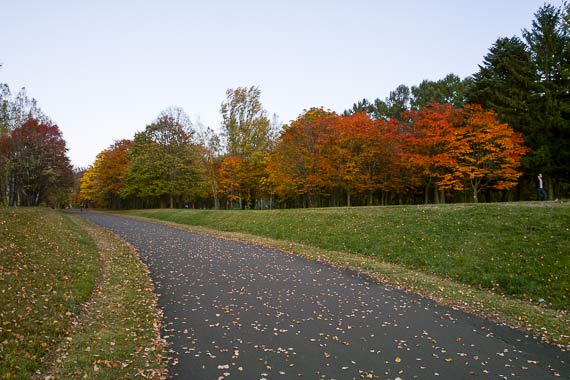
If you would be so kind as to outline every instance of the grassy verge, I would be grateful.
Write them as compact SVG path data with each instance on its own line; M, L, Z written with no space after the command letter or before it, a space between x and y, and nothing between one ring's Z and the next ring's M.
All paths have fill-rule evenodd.
M145 268L130 247L112 235L76 217L45 209L0 209L1 244L0 299L0 311L3 323L0 330L0 379L29 379L32 374L41 379L110 379L143 377L157 379L164 379L165 365L161 360L162 344L158 336L158 317L151 283Z
M97 248L93 241L87 238L78 227L60 214L37 209L10 209L0 208L0 321L0 373L3 379L26 379L40 367L40 358L51 348L58 344L65 335L72 317L81 311L81 306L90 296L99 272L99 265Z
M434 298L444 303L487 316L544 337L548 341L563 345L570 345L570 317L569 313L570 277L570 205L566 203L530 203L526 204L498 204L363 208L250 211L168 210L145 210L129 211L129 215L148 217L188 225L228 232L224 236L252 240L333 264L357 268L394 285ZM538 304L537 300L542 298L545 302Z

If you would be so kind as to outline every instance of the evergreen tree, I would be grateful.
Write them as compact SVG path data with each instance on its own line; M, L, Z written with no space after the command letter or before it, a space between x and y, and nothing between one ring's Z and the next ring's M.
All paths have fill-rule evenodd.
M537 90L533 95L533 105L532 109L533 119L529 127L533 130L529 135L533 149L531 165L536 171L545 173L545 179L550 194L555 194L563 181L570 177L570 110L570 34L566 23L568 6L560 9L548 4L538 9L530 30L523 30L523 36L528 46L536 76L536 86Z
M530 54L526 46L522 40L516 37L510 38L499 38L491 47L477 73L473 75L472 82L467 91L468 103L481 104L484 108L495 110L501 120L508 123L515 131L524 132L528 143L532 139L532 130L528 128L532 124L531 103L531 98L534 91L536 80Z
M523 39L516 37L498 39L489 50L468 88L468 101L495 110L502 121L506 122L515 130L523 133L526 143L532 149L523 160L523 170L530 175L536 175L541 172L545 174L545 181L550 195L555 196L570 176L570 94L570 46L569 3L565 2L560 9L547 3L537 11L530 30L523 30Z

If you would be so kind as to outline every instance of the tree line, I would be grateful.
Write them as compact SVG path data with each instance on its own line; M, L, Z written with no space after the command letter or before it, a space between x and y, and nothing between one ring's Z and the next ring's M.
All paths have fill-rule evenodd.
M519 36L500 38L492 45L476 73L463 80L452 73L438 81L426 80L416 86L400 85L384 99L362 99L341 114L320 108L307 109L295 120L281 128L275 120L270 120L260 101L260 90L256 87L229 89L221 106L222 130L220 135L200 126L194 128L181 109L166 110L131 141L120 141L101 153L94 164L84 175L81 186L82 199L99 206L114 207L167 207L262 208L358 205L535 199L533 178L539 173L543 173L550 197L567 196L570 192L570 54L569 5L558 7L546 4L537 11L531 27Z
M502 199L512 199L518 197L508 190L516 187L521 176L521 158L529 151L521 134L499 119L495 111L471 104L460 107L431 100L422 108L401 110L397 118L376 117L360 110L349 110L342 115L320 108L310 108L275 134L275 123L271 123L260 103L260 91L257 87L239 88L227 90L227 100L222 104L223 130L220 137L209 128L195 127L181 108L171 108L164 111L132 140L120 140L99 154L94 164L84 174L81 180L81 199L96 207L179 207L258 208L393 204L471 200L476 202L491 190L501 194Z
M487 201L535 199L534 177L542 172L549 196L553 198L570 195L570 6L566 1L561 7L544 4L535 14L531 27L519 36L497 38L475 73L464 80L452 73L439 80L426 80L415 86L400 85L384 99L359 100L341 114L315 107L303 111L297 119L283 126L262 107L260 89L254 86L228 89L220 110L222 121L220 134L200 124L193 124L182 108L167 108L132 139L118 141L100 153L91 167L74 173L80 180L74 202L92 206L113 208L158 207L261 208ZM12 205L61 204L65 187L73 180L64 142L58 129L23 92L13 97L3 84L0 153L2 203Z

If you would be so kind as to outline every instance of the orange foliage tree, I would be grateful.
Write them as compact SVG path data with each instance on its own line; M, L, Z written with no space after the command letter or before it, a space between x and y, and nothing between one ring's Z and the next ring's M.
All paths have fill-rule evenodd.
M410 173L416 179L415 184L424 187L424 202L429 203L429 192L433 187L435 203L444 202L444 195L438 191L447 188L439 182L448 177L451 171L450 167L455 164L456 156L452 153L461 151L465 148L457 132L457 127L461 120L462 114L460 109L453 108L451 104L432 103L423 108L406 112L405 116L409 121L409 128L401 136L404 148L403 155L406 162L412 169Z
M466 105L462 112L463 116L460 124L457 128L457 139L459 143L455 144L450 154L452 158L449 164L450 171L437 184L443 188L451 188L455 190L463 190L468 186L471 190L474 202L478 202L480 191L487 189L506 190L516 186L518 178L522 175L520 170L522 156L528 152L521 134L516 132L505 123L500 123L494 111L485 110L479 105Z
M233 208L233 204L237 201L241 202L240 187L240 183L242 182L243 170L242 171L243 163L242 159L236 156L228 156L222 161L218 170L218 191L220 195L226 199L227 203L226 208Z
M346 205L351 205L353 196L357 195L360 199L367 198L367 204L372 204L375 193L391 189L397 177L398 144L397 143L396 124L382 120L372 120L368 114L360 113L342 117L322 109L312 108L285 128L272 153L267 166L268 178L277 196L282 200L292 199L301 200L303 206L309 207L319 205L322 200L327 198L335 203L335 194L346 196Z
M326 181L318 167L318 161L322 154L322 139L329 124L335 120L337 114L318 108L311 108L299 117L289 125L285 127L270 156L266 168L268 177L267 181L279 199L283 201L301 199L301 204L306 207L318 205L318 199L328 185Z
M128 155L132 146L132 141L128 140L121 140L99 153L94 164L86 172L81 180L81 185L80 200L89 202L96 207L121 208L121 190L124 186L124 176L127 170L129 163Z
M349 116L337 117L329 126L326 134L323 139L324 150L320 160L322 175L328 178L328 183L343 190L346 197L346 205L351 206L351 196L354 194L367 196L369 205L373 203L373 195L376 191L387 189L386 185L392 178L391 173L397 157L396 152L394 124L381 120L373 120L366 113L357 113Z

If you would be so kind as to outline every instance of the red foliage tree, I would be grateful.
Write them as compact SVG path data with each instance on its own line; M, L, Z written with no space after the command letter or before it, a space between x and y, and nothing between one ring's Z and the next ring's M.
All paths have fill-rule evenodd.
M374 121L366 113L357 113L349 116L335 118L328 128L321 142L323 146L323 154L319 160L322 176L328 179L329 185L341 188L346 196L346 205L351 206L351 196L355 194L368 196L368 203L372 204L374 192L388 189L388 184L392 179L397 157L397 145L394 124L381 120Z
M11 150L9 156L9 173L11 185L9 189L8 203L11 205L36 206L43 202L52 204L54 206L62 206L65 201L65 193L73 184L73 171L67 153L66 145L58 126L45 123L40 124L37 120L32 118L27 121L21 126L14 129L11 133Z
M413 178L412 183L416 186L423 186L425 203L429 203L429 195L430 189L434 189L434 196L436 203L445 198L438 191L448 187L439 185L440 181L447 177L451 171L450 167L454 165L456 158L452 152L458 152L465 148L456 131L462 117L461 110L453 108L451 104L429 103L425 108L409 111L405 115L409 122L409 127L401 136L403 143L403 157L410 170L409 175Z

